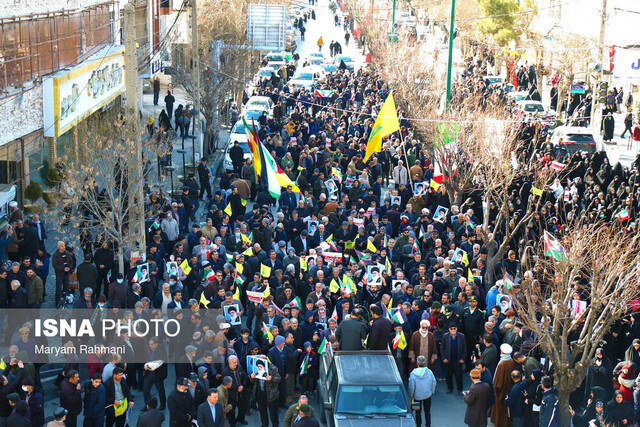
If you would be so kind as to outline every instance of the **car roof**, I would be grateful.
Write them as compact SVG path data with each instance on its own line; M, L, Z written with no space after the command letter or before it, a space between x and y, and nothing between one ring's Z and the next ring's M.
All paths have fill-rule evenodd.
M271 101L271 98L266 96L253 96L246 102L249 103L253 101Z
M566 134L571 134L592 135L593 137L593 132L590 131L589 128L576 126L562 126L558 128L557 127L556 131L561 131L565 133Z
M540 101L530 100L520 100L522 101L518 101L519 106L520 105L531 104L539 105L543 105Z
M402 382L393 358L388 352L338 352L334 353L334 360L336 367L338 376L341 384L349 385L384 384L397 384Z

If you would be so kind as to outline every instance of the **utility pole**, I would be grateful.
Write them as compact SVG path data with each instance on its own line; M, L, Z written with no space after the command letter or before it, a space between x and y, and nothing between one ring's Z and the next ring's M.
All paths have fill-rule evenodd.
M198 29L197 6L197 0L191 0L192 51L193 91L193 109L200 111L200 63ZM193 141L193 146L194 168L195 166L195 156L197 135L196 132L199 132L200 114L193 116L193 133L196 137Z
M593 86L597 89L593 91L592 102L591 121L592 131L597 130L600 134L600 128L599 124L602 120L603 102L598 102L597 110L595 107L597 96L596 90L599 90L600 84L605 81L604 69L607 58L605 47L605 33L607 17L607 0L602 0L602 4L599 39L599 48L601 65L601 69L599 72L599 76L597 84Z
M451 13L451 17L449 33L448 61L447 74L446 99L446 109L448 110L449 105L451 98L451 89L452 71L453 49L454 30L455 14L455 10L456 0L452 0Z
M222 50L225 44L223 40L214 40L212 46L213 66L214 70L212 78L213 94L213 104L212 131L212 135L216 145L213 150L217 149L218 142L217 138L219 133L220 120L219 115L220 104L219 73L221 66L220 59Z
M130 210L128 217L132 226L130 230L132 241L131 249L139 252L143 260L146 254L145 246L144 221L144 199L142 190L143 176L142 144L139 138L140 131L139 110L138 69L135 35L135 8L130 1L124 6L125 44L125 82L127 98L127 120L130 120L133 135L136 139L133 143L135 147L135 158L128 161L129 204Z

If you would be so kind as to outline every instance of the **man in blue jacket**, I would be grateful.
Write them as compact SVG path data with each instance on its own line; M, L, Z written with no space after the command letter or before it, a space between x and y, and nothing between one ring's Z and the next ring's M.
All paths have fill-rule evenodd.
M552 379L548 376L544 376L541 380L541 386L543 390L543 394L539 417L539 427L546 427L551 426L557 412L555 411L558 398L558 394L557 390L553 385Z
M427 359L423 356L417 356L417 363L418 367L411 372L409 379L409 385L408 390L410 395L413 400L420 403L422 409L416 412L416 426L422 426L421 413L424 409L425 417L425 426L430 427L431 425L430 409L431 405L431 397L435 392L437 384L435 377L431 370L427 366Z
M87 380L84 384L84 427L100 427L104 425L105 413L105 390L102 381L101 373L95 372L91 380Z
M517 370L511 371L511 377L514 383L506 398L506 403L513 418L513 427L524 427L526 411L527 406L526 401L528 386L526 382L522 380L522 373Z

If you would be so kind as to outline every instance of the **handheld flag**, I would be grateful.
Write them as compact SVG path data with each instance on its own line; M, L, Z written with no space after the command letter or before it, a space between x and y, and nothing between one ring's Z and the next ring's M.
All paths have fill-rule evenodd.
M250 245L252 244L251 238L250 240L245 234L241 233L241 237L244 242Z
M355 244L355 241L349 241L344 243L346 244L344 245L345 249L353 249Z
M467 251L463 252L463 263L465 267L469 265L469 263L468 256L466 252Z
M307 267L308 268L306 260L304 256L303 256L299 258L300 266L300 267L302 271L307 271Z
M474 282L475 282L475 279L472 273L471 269L469 269L468 272L468 281L469 283Z
M385 262L385 273L391 276L392 274L392 268L391 264L388 257L387 259L386 257Z
M189 265L187 259L185 259L180 265L180 269L182 270L185 275L189 275L192 269Z
M249 248L243 252L243 256L244 255L248 257L253 256L253 252L252 248Z
M243 264L239 264L237 261L235 264L236 269L239 274L242 274L244 269Z
M377 251L377 249L375 245L369 240L367 240L367 250L368 250L373 253L376 253Z
M299 297L297 297L291 301L292 308L293 307L298 307L296 308L301 309L301 302Z
M212 282L215 277L215 274L211 268L207 268L204 272L204 276L207 280L208 282Z
M210 302L205 296L206 290L201 293L200 300L199 302L207 309Z
M352 278L345 274L344 276L343 274L343 285L350 290L350 292L356 294L357 290L356 286Z
M253 166L257 177L261 177L261 162L257 135L255 130L255 126L249 127L244 116L243 117L243 122L247 136L248 144L253 157Z
M623 209L622 211L617 214L617 218L621 220L622 221L627 220L630 218L629 213L627 209Z
M306 356L303 360L300 366L300 376L304 375L307 373L307 369L309 362L309 354L308 352Z
M270 288L268 284L267 287L263 293L263 299L269 297L271 295L270 290Z
M269 278L271 273L271 267L261 264L261 275L266 278Z
M232 210L229 202L228 204L223 211L229 216L232 216Z
M536 188L537 187L532 187L532 191L534 195L538 196L542 196L543 192L542 189Z
M435 191L433 192L437 192L441 186L441 184L440 184L433 179L431 179L430 183L430 187Z
M395 349L399 348L402 350L406 349L407 344L403 331L398 331L400 332L397 332L395 337L393 340L393 349Z
M363 162L366 163L370 156L375 152L380 152L382 145L382 138L396 131L400 131L400 128L392 92L390 92L379 112L375 122L366 147L366 153Z
M330 291L333 293L335 293L339 291L340 287L338 283L337 283L335 279L332 279L331 283L330 281Z
M273 341L274 337L273 336L269 330L265 322L262 322L262 330L263 334L268 340Z
M240 298L240 288L239 284L236 284L236 289L232 297L234 299L239 300Z
M565 164L556 161L552 161L550 165L554 170L559 171L563 170L563 169L565 166Z
M337 322L338 320L337 309L335 306L332 314L331 317L331 318L335 320Z
M388 304L387 309L389 313L390 313L393 307L393 297L391 297Z
M544 254L553 258L558 261L564 261L568 260L568 254L564 247L561 245L557 239L545 230L544 233Z
M329 346L329 344L326 339L326 337L324 337L318 349L318 354L323 354Z
M404 319L400 309L396 310L392 317L392 321L394 321L400 324L402 324L404 323Z

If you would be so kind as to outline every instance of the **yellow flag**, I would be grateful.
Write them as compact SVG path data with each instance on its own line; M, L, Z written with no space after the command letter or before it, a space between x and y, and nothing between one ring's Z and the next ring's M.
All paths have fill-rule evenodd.
M247 243L250 244L253 242L245 235L241 233L242 240Z
M267 287L263 293L263 299L269 297L270 295L270 288L267 284Z
M232 214L232 210L229 202L228 205L225 207L224 211L227 215L231 216Z
M349 242L345 242L345 249L352 249L354 247L355 243L355 241L347 241Z
M192 269L189 265L187 259L186 259L181 263L180 267L182 271L183 271L185 275L189 275Z
M538 196L542 196L543 192L541 189L534 187L532 187L532 188L534 195Z
M471 282L475 282L475 280L472 272L470 268L468 271L468 280L469 284Z
M390 313L393 307L393 297L391 297L388 304L388 312Z
M118 405L113 405L116 418L117 417L124 414L126 411L128 405L127 398L123 398Z
M437 183L436 181L432 179L430 183L430 187L434 189L434 191L438 191L439 187L440 189L441 184Z
M466 267L467 265L468 267L469 263L468 257L466 252L464 252L463 255L463 263Z
M261 275L266 278L270 277L271 269L272 268L261 263Z
M382 145L382 138L400 129L399 123L396 111L395 103L391 92L388 96L379 112L375 122L367 144L365 156L363 162L366 163L370 156L375 152L380 152Z
M241 198L242 205L245 206L246 206L247 202L247 200Z
M367 250L368 250L373 253L376 253L377 251L377 249L375 245L369 240L367 240Z
M206 290L201 293L200 302L205 308L208 308L208 306L210 302L205 296Z
M244 255L248 257L252 256L253 254L252 248L249 248L243 252L243 256Z
M300 267L302 271L307 271L307 267L308 268L306 260L304 256L302 256L299 258L300 262Z
M240 287L237 283L236 285L236 289L232 298L238 300L240 299Z
M243 265L236 262L235 264L237 272L239 273L237 274L242 274L243 272Z
M331 283L330 284L330 291L334 293L338 292L340 288L339 284L337 283L335 279L332 279Z

